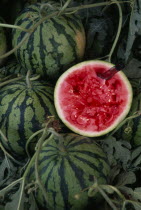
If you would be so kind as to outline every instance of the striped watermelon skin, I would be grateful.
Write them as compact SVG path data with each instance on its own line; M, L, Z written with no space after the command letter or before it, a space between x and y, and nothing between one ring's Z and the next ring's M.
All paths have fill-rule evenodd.
M20 48L15 52L17 59L22 65L24 68L32 71L32 73L36 73L45 76L52 78L50 79L58 78L67 68L75 63L79 62L83 58L85 47L85 35L83 26L81 21L79 17L74 14L69 14L71 15L67 15L57 16L46 20L37 27L30 36L28 40L24 42ZM40 9L41 3L37 3L24 8L21 13L16 20L15 24L24 28L29 29L33 27L41 18ZM13 29L13 35L12 42L14 48L22 40L26 33L17 29Z
M27 139L35 132L41 129L43 124L47 118L47 116L51 115L56 116L53 99L53 87L48 83L44 81L32 81L32 88L28 88L25 80L21 80L16 82L11 83L1 88L0 93L0 98L1 102L0 107L0 128L1 130L8 140L8 142L5 141L1 135L1 140L4 145L11 153L19 155L25 155L25 147ZM34 142L40 137L34 139Z
M94 176L97 177L99 183L102 184L108 183L108 177L110 170L108 162L104 152L94 141L94 140L86 138L86 137L71 133L62 134L64 141L65 151L61 151L59 148L59 140L54 136L51 141L43 146L40 152L39 157L39 174L41 182L45 189L47 193L48 199L48 204L45 203L42 192L38 189L36 192L35 196L39 204L49 209L58 210L64 210L75 209L79 210L86 209L89 205L93 205L97 202L101 200L99 195L92 198L88 197L88 187L92 186L94 182ZM29 171L27 178L28 182L35 180L35 176L34 163ZM77 195L79 195L77 199Z
M18 74L25 75L25 71L26 72L24 68L15 60L11 60L13 61L8 61L10 62L6 65L0 68L0 74L4 76L6 76L14 74Z
M135 146L141 145L141 115L140 115L136 117L127 121L127 123L126 123L115 133L115 137L118 139L122 139L130 142L133 147ZM134 97L133 100L130 112L129 111L128 117L132 116L140 112L141 112L141 93Z

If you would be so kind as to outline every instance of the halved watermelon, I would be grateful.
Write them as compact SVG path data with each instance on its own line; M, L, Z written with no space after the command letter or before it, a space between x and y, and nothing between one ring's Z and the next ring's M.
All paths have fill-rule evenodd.
M60 118L67 127L71 130L77 133L82 135L91 137L104 135L114 129L125 117L128 113L130 109L132 101L132 88L127 78L124 73L120 71L114 75L111 79L107 80L98 77L98 73L101 73L106 71L115 65L104 61L96 60L93 61L88 61L82 62L70 68L65 72L61 75L56 84L54 94L55 102L55 106L58 114Z

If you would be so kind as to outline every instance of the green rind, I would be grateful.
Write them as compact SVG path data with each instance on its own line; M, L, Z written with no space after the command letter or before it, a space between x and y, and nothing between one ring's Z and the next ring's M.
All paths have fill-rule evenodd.
M18 60L23 66L24 68L32 71L32 73L36 73L41 75L48 76L51 78L56 78L69 66L79 61L83 57L84 51L84 47L80 48L85 45L85 36L83 26L79 17L74 14L70 14L72 15L67 15L57 16L46 20L42 23L34 30L30 36L15 53ZM15 24L27 29L31 28L41 19L40 8L40 4L37 3L25 8L16 20ZM23 38L25 36L26 32L14 29L13 30L13 37L12 42L14 47L19 44L19 43Z
M51 141L43 146L39 156L39 173L40 179L47 193L48 201L47 205L44 201L44 198L41 190L37 189L35 196L40 205L50 209L58 210L75 209L79 210L86 209L90 203L95 203L99 201L100 197L101 196L97 195L92 198L88 198L88 188L93 185L95 179L94 176L97 178L99 184L104 184L108 183L108 178L110 171L109 165L105 154L99 146L91 139L81 136L74 134L63 134L64 144L66 151L64 152L59 149L59 142L57 137L52 138ZM27 178L28 182L35 180L35 176L34 165L33 165L30 170ZM78 199L76 198L78 195Z
M26 142L31 135L42 128L42 124L46 121L47 117L51 115L56 117L56 112L54 107L53 96L53 92L54 90L49 83L41 81L32 81L32 88L28 88L26 83L23 79L23 81L13 82L2 88L1 87L0 94L1 105L0 108L0 128L1 130L8 140L8 142L5 141L1 135L2 142L6 148L14 154L25 155L25 146ZM40 137L37 137L33 140L35 141Z
M82 68L86 65L92 65L101 64L101 63L105 65L109 68L113 67L113 64L104 61L98 60L92 60L88 61L85 61L75 65L70 68L63 73L59 78L56 83L56 84L54 92L54 99L55 107L59 117L66 126L71 130L81 135L82 135L90 137L101 136L106 134L116 128L119 123L126 117L131 107L133 95L133 93L131 85L125 74L121 71L117 73L119 74L126 85L129 92L128 98L129 97L127 106L126 107L126 108L122 114L111 126L104 130L96 132L82 131L82 130L77 128L70 123L66 120L59 104L59 90L60 84L64 81L66 76L71 72L72 72L76 69Z
M14 74L18 74L25 75L26 72L24 68L15 60L12 60L8 62L7 65L4 66L0 68L0 74L4 76L6 76Z

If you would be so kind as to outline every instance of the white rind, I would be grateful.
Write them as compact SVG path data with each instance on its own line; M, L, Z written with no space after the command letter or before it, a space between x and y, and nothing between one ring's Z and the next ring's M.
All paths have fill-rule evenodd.
M97 64L98 66L101 64L107 65L108 68L110 68L115 65L104 61L95 60L91 60L93 61L85 61L75 65L74 66L70 68L61 75L56 84L54 92L54 97L55 107L59 117L62 121L68 128L76 133L86 136L91 137L96 137L104 135L108 133L118 126L118 125L127 115L130 109L132 101L133 95L133 93L131 85L125 74L121 71L120 70L117 74L122 78L123 78L127 88L129 90L128 101L126 108L125 107L124 111L111 126L106 129L99 132L84 131L75 127L65 119L59 103L59 93L60 85L69 74L71 72L79 68L84 67L84 65Z

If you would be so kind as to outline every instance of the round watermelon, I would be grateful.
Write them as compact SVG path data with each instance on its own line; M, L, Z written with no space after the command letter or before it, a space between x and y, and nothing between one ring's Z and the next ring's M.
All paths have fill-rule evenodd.
M58 114L63 123L73 131L79 134L90 137L103 135L109 132L115 128L125 117L128 113L130 109L132 100L132 88L127 78L122 71L117 73L110 79L104 79L98 76L98 74L101 74L113 67L113 64L102 61L96 60L94 61L89 61L83 62L73 66L61 75L57 82L55 87L54 96L55 106Z
M20 64L26 69L31 70L32 74L36 73L41 75L46 76L52 79L58 78L61 73L65 71L68 67L75 63L80 61L83 58L85 46L85 35L83 26L81 21L79 17L75 14L68 14L55 16L49 19L44 20L31 34L29 38L24 42L20 48L16 50L15 54ZM51 13L45 6L45 10L41 9L41 3L36 3L24 8L20 14L15 21L15 25L28 29L32 29L43 17L48 15ZM13 44L13 47L17 46L25 36L26 32L17 29L13 29L13 36L12 40Z
M0 89L0 102L1 100L0 109L0 128L2 132L7 139L7 142L2 135L0 138L5 147L12 153L18 155L25 155L25 146L28 139L31 135L42 128L42 124L46 121L48 116L56 116L56 113L53 100L53 93L54 89L48 82L42 81L32 81L31 86L32 87L28 87L24 79L19 81L13 82ZM35 142L39 137L39 136L33 139Z
M3 27L0 27L0 56L1 56L6 52L7 48L7 44L6 35L5 31ZM5 59L0 59L0 65L2 65L4 60ZM2 19L0 16L0 23L4 23L3 17Z
M92 139L72 133L61 134L62 142L61 143L59 137L54 135L49 142L45 141L39 154L38 169L39 176L42 184L46 192L47 196L48 203L46 203L42 192L38 187L35 193L35 197L41 207L45 207L45 209L62 210L67 210L74 209L80 210L94 207L94 204L101 200L101 196L98 194L92 197L88 197L88 191L90 187L94 184L96 178L99 184L107 184L110 172L110 168L105 154L103 151ZM29 171L27 178L28 183L35 181L35 164L33 163Z

